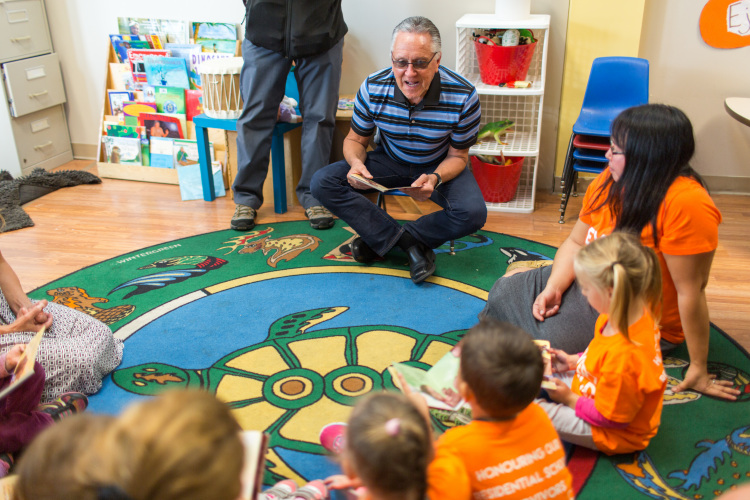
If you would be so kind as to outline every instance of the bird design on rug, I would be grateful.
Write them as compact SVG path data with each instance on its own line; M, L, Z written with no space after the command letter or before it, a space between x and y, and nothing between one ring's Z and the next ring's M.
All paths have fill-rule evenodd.
M70 286L51 289L46 292L48 296L52 297L53 302L69 307L90 315L96 319L108 325L111 325L131 314L135 309L134 305L126 304L120 305L110 308L103 308L96 304L109 302L107 298L93 297L89 296L85 289Z
M168 268L178 266L195 266L194 269L169 270L135 278L119 285L111 290L107 295L111 295L115 291L132 286L137 287L122 298L123 300L135 295L142 294L155 289L182 282L194 276L198 276L219 268L228 263L226 260L212 256L198 255L190 255L162 259L138 268L140 270L158 268Z

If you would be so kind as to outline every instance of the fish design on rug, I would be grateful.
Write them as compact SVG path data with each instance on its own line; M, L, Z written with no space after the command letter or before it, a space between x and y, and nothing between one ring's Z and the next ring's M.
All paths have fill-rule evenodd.
M120 305L110 308L103 308L96 304L109 302L109 299L89 296L85 289L77 287L70 286L51 289L46 292L48 296L52 297L52 301L76 310L83 312L108 325L111 325L131 314L137 308L133 305L127 304Z
M188 255L162 259L138 268L140 270L158 268L168 268L178 266L194 266L194 269L171 270L147 275L132 279L113 288L108 294L109 295L118 290L132 286L137 287L123 297L123 301L134 295L142 294L152 290L162 288L172 284L180 283L192 277L202 275L212 270L217 269L228 263L227 261L217 257L201 255Z
M679 484L670 483L660 474L648 453L644 451L631 455L633 459L614 464L616 469L625 480L638 491L652 498L665 499L686 499L714 497L747 480L750 474L747 470L747 465L750 460L750 426L744 426L736 429L724 438L716 441L704 440L695 444L695 449L702 450L693 459L687 469L670 472L667 477L673 480L680 480ZM613 456L614 461L623 460L627 455L618 458Z

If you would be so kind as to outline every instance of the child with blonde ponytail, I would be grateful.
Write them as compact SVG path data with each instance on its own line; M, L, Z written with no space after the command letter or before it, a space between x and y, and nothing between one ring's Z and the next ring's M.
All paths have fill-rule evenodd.
M563 441L599 450L608 454L626 453L644 449L657 432L660 422L666 378L662 364L659 326L662 283L659 261L653 250L643 246L636 237L626 233L616 232L596 240L579 250L574 261L574 268L579 287L591 306L600 314L596 323L594 338L582 354L570 354L551 348L553 372L560 373L576 370L570 388L560 378L552 378L557 388L547 391L553 402L538 401L548 414Z

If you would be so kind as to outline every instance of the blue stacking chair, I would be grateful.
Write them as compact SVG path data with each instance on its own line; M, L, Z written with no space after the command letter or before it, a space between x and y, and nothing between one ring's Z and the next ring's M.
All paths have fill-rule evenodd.
M606 167L607 161L604 155L609 146L611 123L619 113L630 107L648 103L649 75L649 62L645 59L630 57L602 57L594 60L591 69L581 110L577 119L573 126L565 161L561 182L562 192L559 223L563 223L568 200L577 181L579 172L599 173Z

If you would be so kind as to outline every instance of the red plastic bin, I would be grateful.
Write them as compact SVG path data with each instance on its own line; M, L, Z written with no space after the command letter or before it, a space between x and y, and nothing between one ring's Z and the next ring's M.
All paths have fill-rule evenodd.
M475 156L471 156L471 160L472 170L481 192L485 201L492 203L503 203L511 201L515 197L520 178L524 157L505 157L513 162L506 166L487 163L480 160Z
M526 45L508 46L500 46L492 44L486 44L474 41L481 81L486 84L493 85L521 80L525 80L532 60L537 42Z

